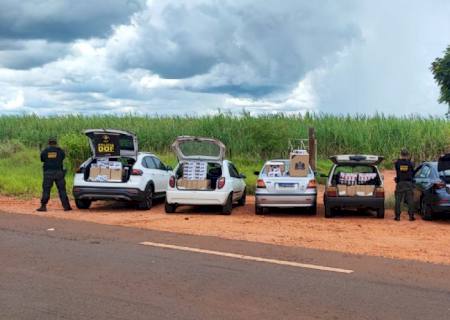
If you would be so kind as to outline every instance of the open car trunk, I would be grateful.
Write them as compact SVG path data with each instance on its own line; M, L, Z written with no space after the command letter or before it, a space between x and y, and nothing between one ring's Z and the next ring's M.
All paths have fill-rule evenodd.
M382 186L382 179L378 171L375 166L365 165L342 165L336 167L332 177L332 181L331 182L332 186L337 188L337 196L346 197L360 196L365 197L370 196L374 196L376 188Z
M185 161L181 162L177 170L176 175L176 185L177 189L182 190L193 190L214 191L217 187L217 182L222 175L222 165L218 162L204 161L199 160L195 161Z
M225 147L223 143L216 139L210 138L187 136L179 136L172 145L172 148L176 154L180 164L176 173L176 185L178 190L207 190L212 191L217 188L217 182L222 175L222 164L225 154Z
M137 139L135 135L129 132L112 129L89 129L84 132L89 139L90 146L92 151L92 157L90 162L84 167L84 178L86 181L101 182L116 182L114 183L126 182L129 180L133 166L137 159L138 148Z

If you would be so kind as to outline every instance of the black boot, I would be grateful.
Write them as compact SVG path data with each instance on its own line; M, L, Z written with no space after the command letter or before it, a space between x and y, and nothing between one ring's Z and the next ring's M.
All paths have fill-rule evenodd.
M71 207L68 207L64 208L64 211L70 211L73 209Z
M46 212L47 210L46 205L43 205L42 203L41 207L40 207L37 209L35 210L41 212Z
M396 221L400 221L400 216L395 216L394 220Z
M414 216L415 215L410 215L409 217L409 221L415 221L416 220Z

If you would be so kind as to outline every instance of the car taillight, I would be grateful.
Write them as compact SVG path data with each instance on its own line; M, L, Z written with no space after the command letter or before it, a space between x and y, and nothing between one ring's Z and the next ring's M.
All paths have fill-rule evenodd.
M257 188L266 188L266 187L265 183L263 179L258 179L257 182Z
M131 174L132 175L137 175L139 176L143 174L143 171L139 169L132 169Z
M328 187L326 190L326 195L329 197L337 197L337 188L335 187Z
M175 188L175 181L176 181L174 176L171 176L169 180L169 185L171 188Z
M222 189L224 187L225 183L225 177L222 177L218 179L217 183L217 187L218 189Z
M379 198L383 198L385 196L385 192L383 187L379 187L377 188L376 188L374 193L375 197Z
M437 182L433 184L433 188L436 189L441 189L446 188L446 184L444 182L440 181L441 182Z
M313 180L310 180L307 186L308 189L315 189L317 188L317 184L315 179L311 179Z

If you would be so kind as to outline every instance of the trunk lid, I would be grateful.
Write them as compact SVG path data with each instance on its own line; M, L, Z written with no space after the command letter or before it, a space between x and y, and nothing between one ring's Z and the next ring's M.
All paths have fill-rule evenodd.
M383 161L384 157L375 155L334 155L336 156L331 156L330 159L334 164L339 165L377 165L381 163Z
M125 131L110 129L89 129L84 131L85 135L89 138L90 145L94 158L109 157L111 156L130 157L137 159L138 147L137 137L132 133Z
M213 138L209 138L189 136L180 136L172 143L172 148L176 154L179 161L188 160L204 160L221 161L224 159L226 150L225 146L222 142L218 140Z

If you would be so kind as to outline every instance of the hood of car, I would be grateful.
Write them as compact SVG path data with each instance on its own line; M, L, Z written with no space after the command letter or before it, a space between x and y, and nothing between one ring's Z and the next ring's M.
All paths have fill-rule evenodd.
M442 156L441 156L438 161L438 170L439 172L443 171L450 170L450 154L446 154Z
M102 157L117 156L137 158L138 148L138 144L136 136L132 133L126 131L111 129L89 129L84 131L84 133L89 139L90 146L94 157L98 158Z
M224 158L226 149L224 144L220 141L216 139L212 138L199 137L189 136L180 136L172 143L172 148L176 154L179 161L186 160L203 160L222 161Z
M377 165L379 164L383 161L384 157L375 155L336 155L330 157L330 160L334 163L338 165Z

